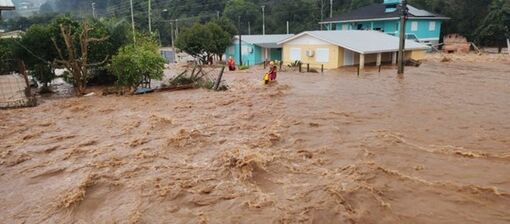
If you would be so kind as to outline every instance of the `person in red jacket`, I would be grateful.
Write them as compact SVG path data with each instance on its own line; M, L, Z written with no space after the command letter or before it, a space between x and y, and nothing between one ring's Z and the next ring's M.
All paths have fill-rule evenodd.
M275 63L276 62L271 61L270 63L269 80L271 81L275 81L277 77L277 67Z
M228 64L229 71L235 71L236 69L235 64L235 60L231 57L230 56L227 62L227 66Z

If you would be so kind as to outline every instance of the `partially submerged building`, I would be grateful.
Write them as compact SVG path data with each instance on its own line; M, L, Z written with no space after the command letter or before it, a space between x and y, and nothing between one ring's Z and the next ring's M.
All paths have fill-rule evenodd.
M15 10L15 6L11 0L0 0L0 19L1 21L1 17L2 11Z
M240 49L241 53L242 63L249 65L260 64L268 60L282 60L282 47L277 43L294 35L292 34L286 34L282 35L278 34L279 35L241 35L241 47L239 47L239 36L235 36L232 42L231 46L228 47L225 53L226 57L233 57L238 65L240 63Z
M369 5L338 16L326 19L319 23L326 26L328 30L377 30L392 35L399 36L401 30L399 21L401 13L399 5L402 0L384 0L384 3ZM416 40L423 43L438 44L440 39L442 22L450 18L432 13L425 10L418 9L408 4L408 9L409 13L406 25L406 35L407 39Z
M297 61L306 64L310 64L311 67L319 67L323 66L327 69L332 69L347 66L359 65L362 69L367 64L372 64L379 65L383 63L396 63L399 46L399 38L377 31L365 31L350 30L346 31L310 31L304 32L286 39L278 43L283 49L283 61L288 64ZM405 47L405 58L419 60L423 59L429 46L413 41L407 40Z

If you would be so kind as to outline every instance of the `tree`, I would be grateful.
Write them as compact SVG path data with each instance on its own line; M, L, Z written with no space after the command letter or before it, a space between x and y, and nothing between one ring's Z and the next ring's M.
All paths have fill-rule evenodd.
M230 19L226 17L223 16L212 20L212 22L216 23L217 24L232 37L238 34L238 31L236 27Z
M212 38L212 34L209 29L206 29L205 25L197 23L191 27L181 32L178 37L176 41L176 47L184 51L195 58L199 58L203 63L207 63L209 57L210 52L207 52L207 50L213 48L210 46L213 42Z
M231 44L233 36L229 33L223 30L217 23L213 22L210 22L206 24L204 28L210 32L211 36L210 44L206 45L209 47L206 50L206 51L219 57L220 60L222 60L222 56L229 45ZM211 61L210 57L208 61Z
M47 25L32 25L23 36L21 40L20 39L21 45L17 49L17 57L23 60L33 76L38 81L42 83L43 85L41 89L42 92L50 92L48 84L56 77L52 64L53 60L57 57L57 53L55 49L47 46L52 46L52 40L51 42L52 34L51 27Z
M15 63L13 59L14 59L15 55L14 49L15 49L14 45L13 40L7 39L0 39L0 75L11 72L15 70Z
M106 36L100 37L90 37L89 34L92 29L89 25L88 21L84 20L78 30L74 29L71 25L63 23L59 23L60 32L65 44L65 51L60 47L55 38L51 38L58 53L59 57L60 58L55 60L56 63L66 68L72 75L73 85L75 88L75 94L78 96L85 94L85 90L89 79L89 68L103 64L104 64L108 58L107 56L102 62L90 63L89 60L89 49L93 44L102 42L108 38Z
M482 44L489 45L496 45L498 48L498 52L501 53L503 47L506 42L507 38L510 38L510 1L504 0L493 0L488 15L484 18L482 22L476 31L477 41Z
M32 70L30 70L29 74L43 84L40 91L43 93L50 92L51 92L48 85L56 76L53 67L49 64L40 63L33 65Z
M117 77L117 81L118 85L123 86L130 87L133 92L136 89L146 77L150 79L156 79L161 80L163 74L165 61L158 52L159 47L156 41L151 38L138 36L136 45L132 44L122 47L117 54L113 57L110 69Z

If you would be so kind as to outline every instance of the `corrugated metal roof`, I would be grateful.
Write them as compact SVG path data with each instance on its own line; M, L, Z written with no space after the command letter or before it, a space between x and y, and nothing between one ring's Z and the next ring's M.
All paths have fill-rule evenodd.
M350 30L348 31L310 31L304 32L278 43L278 44L282 44L305 35L309 35L323 41L357 52L363 54L390 52L398 51L399 45L399 38L377 31L370 31ZM411 40L407 40L405 48L407 50L428 49L428 46Z
M0 9L4 9L2 10L9 9L14 9L15 7L15 6L11 0L0 0Z
M279 47L278 42L282 41L295 35L293 34L273 34L269 35L242 35L241 38L244 42L257 45L261 47L268 48L277 48ZM238 39L238 35L233 38Z

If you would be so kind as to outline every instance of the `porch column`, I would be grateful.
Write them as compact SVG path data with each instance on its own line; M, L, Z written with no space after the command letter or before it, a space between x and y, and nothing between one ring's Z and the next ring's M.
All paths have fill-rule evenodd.
M378 52L377 57L376 65L379 66L381 65L382 57L382 53L379 53Z
M397 55L398 53L397 52L393 52L392 55L392 64L396 64L397 62Z
M359 65L360 69L364 69L365 61L365 56L364 54L360 54L359 63Z

